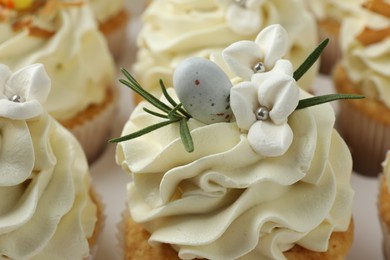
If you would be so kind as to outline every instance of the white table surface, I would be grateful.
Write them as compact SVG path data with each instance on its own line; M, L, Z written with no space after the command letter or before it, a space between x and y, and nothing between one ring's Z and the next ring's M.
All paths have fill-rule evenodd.
M109 144L103 154L96 162L91 165L91 172L94 187L101 196L105 205L105 212L106 218L105 225L98 242L98 250L95 256L95 260L121 259L117 236L118 234L117 224L121 221L121 215L126 206L126 184L132 180L115 162L115 145ZM347 259L350 260L384 259L382 251L382 238L377 215L377 209L376 205L378 192L378 178L366 177L353 172L351 180L352 186L355 191L355 195L353 209L353 214L355 225L355 230L354 243ZM132 104L131 91L127 88L118 84L121 94L120 99L120 108L112 136L115 137L119 136L122 128L128 117L132 109ZM326 77L320 76L315 82L314 87L317 93L325 92L331 90L331 81ZM122 62L121 66L129 69L133 59L134 47L130 44L126 51L126 60ZM139 20L132 21L131 33L134 34L139 27Z

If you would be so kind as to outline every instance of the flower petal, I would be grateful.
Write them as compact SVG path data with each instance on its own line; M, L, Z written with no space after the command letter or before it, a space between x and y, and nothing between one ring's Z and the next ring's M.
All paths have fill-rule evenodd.
M290 75L281 74L276 77L273 77L265 80L260 86L258 90L258 100L261 105L267 107L270 111L269 115L273 123L278 125L282 124L286 122L289 115L294 111L298 104L299 100L299 89L295 81Z
M226 17L227 22L229 27L236 33L242 35L251 35L259 31L261 25L263 21L262 20L258 10L256 8L255 10L247 8L244 8L236 4L231 4L227 10Z
M5 86L6 82L10 76L11 76L12 72L6 65L0 64L0 97L1 97L5 95L4 90L5 90Z
M222 55L226 63L232 72L244 80L250 80L252 75L254 74L253 67L259 60L262 60L263 55L258 45L251 41L240 41L235 43L234 43L229 46L223 50Z
M276 62L276 63L272 70L266 72L260 73L255 73L251 76L253 77L250 79L258 84L260 84L271 77L277 77L277 74L287 74L285 75L293 76L293 67L290 61L285 59L281 59Z
M40 103L44 103L46 100L50 91L51 83L50 79L47 74L42 64L32 64L21 69L12 74L8 80L6 84L6 96L11 97L14 95L18 95L22 96L24 100L28 101L32 100L36 100L40 102Z
M26 180L30 175L34 166L34 152L31 137L28 133L29 133L28 127L26 123L22 121L14 121L3 118L2 120L0 117L0 131L1 135L0 150L0 186L11 186L19 184Z
M253 149L258 153L265 156L272 157L281 156L287 151L291 144L293 139L293 133L290 127L287 123L280 125L276 125L269 121L258 121L253 124L248 133L248 141Z
M238 127L247 130L249 130L252 124L257 121L254 112L259 106L256 93L257 93L256 85L251 82L243 82L236 85L231 89L230 100L230 105L237 122Z
M282 26L278 24L274 24L267 27L260 32L255 41L261 48L265 54L264 59L264 63L267 69L272 69L274 66L277 60L281 59L287 52L289 45L288 33Z
M0 99L0 117L3 117L15 120L26 120L39 116L43 111L42 105L36 100L26 101L27 102L18 103L11 101L7 99Z

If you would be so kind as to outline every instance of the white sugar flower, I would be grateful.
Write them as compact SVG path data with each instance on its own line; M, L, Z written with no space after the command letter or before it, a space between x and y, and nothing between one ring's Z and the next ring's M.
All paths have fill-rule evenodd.
M46 101L51 87L51 81L46 73L42 64L34 64L23 68L13 73L10 70L7 66L0 64L0 117L3 117L15 120L25 120L33 118L39 115L43 112L42 104Z
M241 129L248 130L248 141L254 150L258 153L265 156L278 156L282 155L287 151L293 140L293 133L288 123L288 116L294 111L298 104L299 100L299 89L296 82L292 76L292 66L290 62L286 60L278 60L271 71L259 74L253 77L251 81L245 81L236 85L231 89L230 104L238 125Z
M13 186L22 183L30 176L34 166L34 150L33 143L26 121L14 120L6 118L0 116L0 154L1 152L0 161L0 187L7 186Z
M216 0L217 4L226 10L226 20L228 25L235 33L243 35L250 35L255 33L259 31L263 23L263 22L260 10L260 6L263 4L264 0Z
M259 33L255 41L241 41L234 43L225 49L223 51L222 55L225 62L232 72L244 80L249 81L255 73L269 71L274 67L276 62L284 56L287 52L289 44L288 34L284 28L280 24L276 24L267 27Z

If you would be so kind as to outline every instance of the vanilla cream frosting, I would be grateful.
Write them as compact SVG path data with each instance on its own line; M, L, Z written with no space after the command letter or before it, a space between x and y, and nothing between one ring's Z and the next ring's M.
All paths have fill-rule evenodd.
M235 122L205 125L194 119L189 119L188 124L194 141L195 151L191 153L186 153L180 139L178 124L172 124L137 138L118 144L116 158L117 162L126 171L132 174L133 182L128 184L128 205L131 217L151 233L150 243L167 243L177 250L180 258L185 259L203 258L210 259L284 259L283 253L296 245L315 251L326 251L328 247L328 240L332 232L347 230L351 216L353 191L350 185L350 177L352 165L350 154L346 145L333 128L335 117L329 103L293 112L288 119L294 138L286 153L277 157L269 157L256 153L249 144L247 132L240 129ZM146 113L142 107L153 108L143 101L135 109L125 126L122 135L128 134L164 120ZM307 98L308 94L301 90L300 98ZM174 90L169 90L170 95L175 97Z
M111 1L103 0L88 0L88 4L90 5L94 15L99 22L102 23L112 18L122 10L123 10L124 6L124 0L109 0Z
M317 20L322 21L328 19L341 23L343 19L349 16L353 16L357 14L362 10L361 6L365 0L303 0L303 1L310 11L313 13Z
M133 68L136 77L144 88L159 93L159 79L163 79L167 86L171 85L171 79L173 71L180 61L188 57L199 57L210 58L211 53L219 53L226 47L232 43L241 40L253 40L261 29L271 24L279 23L288 31L290 40L285 58L291 60L295 69L304 61L317 44L316 26L313 17L304 10L303 2L297 1L270 0L262 1L252 0L247 2L247 8L238 8L234 0L202 0L198 1L188 0L161 0L152 2L148 7L143 16L144 24L138 39L138 45L139 49L136 62ZM300 80L300 86L306 89L309 88L317 72L317 66L315 66ZM233 26L238 24L236 17L243 18L239 26Z
M357 37L367 28L375 31L390 28L390 19L382 15L366 10L358 17L350 18L345 20L342 27L341 34L341 43L343 55L343 65L349 77L362 94L369 98L380 100L386 106L390 109L390 71L388 70L390 55L390 38L386 37L381 41L364 46Z
M1 80L0 85L0 107L2 111L0 117L0 190L0 259L82 259L89 256L89 247L87 239L92 236L97 220L97 209L89 194L90 182L87 162L80 146L73 136L58 123L41 107L40 102L45 99L50 89L50 81L41 65L35 64L24 68L14 73L7 73L7 66L0 65ZM12 101L12 97L17 94L20 101ZM28 111L32 107L38 113L32 114ZM9 108L5 113L3 110L4 106ZM11 106L7 106L6 102L15 104ZM10 90L18 92L10 94Z
M12 30L14 17L0 22L0 61L15 70L34 63L43 63L52 81L52 87L47 101L44 105L45 109L58 120L65 120L71 118L92 104L100 104L103 100L108 86L113 83L114 71L114 66L104 38L98 30L92 13L88 5L61 7L57 10L51 11L50 15L40 14L36 11L32 16L28 14L21 17L27 19L32 18L32 26L55 33L49 37L29 35L29 27L23 27L19 30ZM12 15L21 15L16 13Z

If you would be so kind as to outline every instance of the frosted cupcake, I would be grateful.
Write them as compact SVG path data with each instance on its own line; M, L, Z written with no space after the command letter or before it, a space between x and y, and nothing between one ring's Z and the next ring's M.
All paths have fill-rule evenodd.
M388 68L390 64L390 41L388 36L390 32L390 12L385 12L390 8L390 4L383 2L379 2L386 7L377 8L377 1L369 1L365 12L358 18L352 18L345 21L342 28L341 34L343 58L334 75L335 88L338 92L349 93L357 93L365 95L366 99L361 102L348 101L341 104L338 125L340 132L350 147L354 161L354 169L363 174L374 176L378 175L382 170L380 166L384 160L386 152L390 146L390 74Z
M115 71L113 61L104 38L98 30L90 8L80 2L39 1L22 10L1 6L0 33L0 61L14 70L36 63L42 63L52 81L52 89L47 100L44 105L45 109L57 120L76 135L83 147L89 160L93 161L105 147L107 138L111 127L116 104L116 92L114 80Z
M342 22L346 18L357 15L362 11L362 5L365 0L302 0L317 20L319 36L320 40L328 38L330 39L330 43L321 58L321 62L320 71L325 74L330 74L334 66L341 57L341 52L339 35Z
M293 73L293 66L289 61L281 58L288 44L286 31L277 24L263 30L259 35L259 42L241 41L233 44L223 51L224 67L242 80L232 81L219 66L208 60L200 58L191 58L184 61L177 67L173 76L174 89L167 89L159 102L146 93L136 81L127 74L129 81L121 80L153 103L142 102L136 107L125 126L121 138L112 141L124 141L118 144L116 156L117 163L133 177L133 182L128 184L128 210L130 217L125 219L127 226L123 231L125 238L125 258L167 259L341 259L345 257L352 243L353 229L351 218L353 191L350 185L352 163L350 154L346 145L333 128L335 117L330 104L308 107L307 99L311 96L297 86L298 73ZM257 56L256 72L246 62ZM260 48L264 50L265 56L257 57Z
M41 64L33 64L12 73L7 66L0 65L0 127L1 139L0 148L1 154L0 161L0 194L1 198L0 207L0 257L6 259L83 259L89 256L92 248L96 243L103 219L100 214L102 209L90 185L90 179L86 159L81 147L71 133L54 120L44 109L41 104L45 102L50 90L50 80Z
M162 79L168 86L172 85L172 74L177 65L184 59L188 57L199 57L210 58L210 53L219 53L225 48L234 42L242 40L254 40L261 29L269 25L279 23L289 32L289 44L286 58L290 60L295 68L300 65L307 56L317 45L317 29L313 18L304 8L303 3L295 0L286 2L282 0L248 1L218 0L214 1L204 0L197 1L173 0L162 0L160 1L152 1L147 8L143 16L144 25L139 35L138 42L139 51L133 69L136 79L148 90L158 95L159 91L158 81ZM303 78L300 86L308 90L317 73L317 66L314 66Z
M116 61L120 58L122 51L126 46L127 39L126 36L126 30L128 25L129 15L125 8L124 0L106 1L108 0L88 0L88 4L90 5L94 15L98 22L100 31L104 34L108 42L109 48Z

